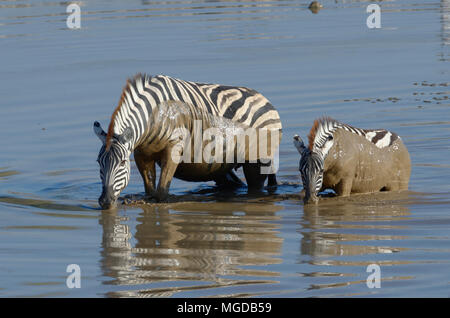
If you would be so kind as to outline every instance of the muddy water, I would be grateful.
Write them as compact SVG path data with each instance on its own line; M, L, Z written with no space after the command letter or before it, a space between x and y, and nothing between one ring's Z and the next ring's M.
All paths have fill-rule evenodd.
M126 296L155 297L259 296L272 297L342 296L435 296L450 296L450 164L449 160L450 140L450 2L416 0L382 2L382 29L370 30L366 27L366 2L346 1L323 1L324 8L314 15L307 9L308 3L299 1L174 1L82 1L81 30L69 30L66 26L66 2L0 1L0 124L3 137L0 142L0 296L122 297ZM218 191L211 183L172 182L170 204L128 204L108 212L99 210L96 202L101 186L95 160L100 145L91 128L94 119L106 126L126 78L137 72L164 74L188 80L249 86L263 93L278 108L285 129L281 148L278 190L258 196L247 195L245 187L231 192ZM387 128L401 135L410 152L413 165L409 192L354 196L346 199L324 198L317 207L304 207L299 196L298 156L290 141L293 134L307 135L314 118L325 114L360 128ZM122 195L139 199L144 189L134 164L131 181ZM81 289L68 289L66 283L68 264L79 264L81 271ZM381 288L368 289L366 268L372 263L380 266Z

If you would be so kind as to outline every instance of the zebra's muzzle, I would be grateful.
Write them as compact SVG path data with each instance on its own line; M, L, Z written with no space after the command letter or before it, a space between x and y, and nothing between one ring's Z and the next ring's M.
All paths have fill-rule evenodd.
M116 206L116 202L117 200L114 196L114 194L112 186L111 187L105 188L103 188L102 193L98 200L99 204L102 209L110 209Z
M314 193L310 193L309 191L305 191L304 204L309 204L314 203L312 204L317 204L319 200L317 195Z

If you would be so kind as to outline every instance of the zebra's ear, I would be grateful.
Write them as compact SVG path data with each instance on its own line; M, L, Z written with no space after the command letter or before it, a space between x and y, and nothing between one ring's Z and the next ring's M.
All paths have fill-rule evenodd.
M304 150L306 149L306 148L303 141L298 135L294 135L293 140L294 145L298 151L300 155L302 155Z
M94 132L104 145L106 142L106 137L107 135L102 128L99 122L97 121L95 121L93 126Z
M133 137L133 132L131 128L129 127L127 127L119 137L119 141L123 144L125 144L131 141Z

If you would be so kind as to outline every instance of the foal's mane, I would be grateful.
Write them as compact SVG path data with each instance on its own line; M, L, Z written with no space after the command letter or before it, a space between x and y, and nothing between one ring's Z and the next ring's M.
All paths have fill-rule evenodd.
M337 124L337 121L330 117L325 116L315 120L311 129L308 136L308 147L311 152L314 145L314 143L316 136L316 134L320 126L321 127L324 123L331 122L336 122Z

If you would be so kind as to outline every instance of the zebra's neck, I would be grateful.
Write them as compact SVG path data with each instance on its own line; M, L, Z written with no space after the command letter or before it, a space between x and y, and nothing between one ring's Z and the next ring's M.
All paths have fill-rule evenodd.
M131 128L133 132L132 141L129 146L134 148L142 139L149 127L149 120L152 114L152 105L149 104L148 100L149 92L145 89L148 85L150 78L145 75L138 74L133 78L128 80L122 91L122 94L119 103L112 116L107 137L107 144L114 135L120 136L127 128Z
M112 116L108 132L107 145L112 135L121 135L126 128L130 127L133 131L133 141L131 145L134 149L149 138L153 138L154 130L159 128L154 125L160 125L160 113L162 109L160 105L175 101L193 100L198 104L205 105L205 108L212 113L218 112L200 90L200 88L192 83L173 79L163 75L153 76L149 76L145 74L139 74L128 80L124 88L118 105ZM214 85L201 84L202 90ZM182 86L179 82L183 82ZM154 120L158 117L158 121Z
M399 136L389 131L383 129L375 130L369 130L358 128L345 124L339 122L331 118L326 117L316 120L311 130L309 137L309 149L313 151L319 151L329 137L334 136L335 130L341 129L359 136L363 137L380 149L391 145Z

